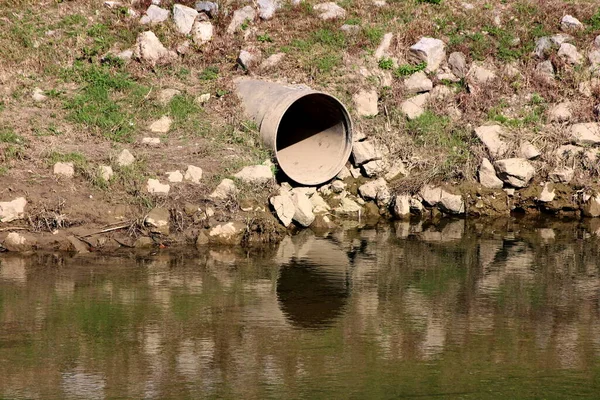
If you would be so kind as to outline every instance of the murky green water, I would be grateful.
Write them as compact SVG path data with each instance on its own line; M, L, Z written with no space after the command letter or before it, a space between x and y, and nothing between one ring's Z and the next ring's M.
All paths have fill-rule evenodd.
M461 220L434 227L400 223L375 229L355 230L319 238L306 233L285 241L276 249L253 255L218 249L201 252L163 252L112 257L64 257L42 254L26 257L0 255L0 398L158 398L248 398L363 399L367 398L532 399L599 398L600 381L600 274L599 241L587 229L575 224L558 223L541 229L510 223L494 227L482 222L467 229Z

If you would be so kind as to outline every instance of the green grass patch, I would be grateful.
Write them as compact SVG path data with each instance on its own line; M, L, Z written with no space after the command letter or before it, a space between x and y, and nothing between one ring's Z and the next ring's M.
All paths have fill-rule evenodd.
M269 43L273 42L273 40L268 33L264 33L266 34L258 35L257 36L257 41L264 43L269 42Z
M19 135L15 133L13 129L9 128L0 128L0 143L20 144L24 144L24 139Z
M401 77L411 75L417 72L425 70L427 66L426 62L422 62L420 63L415 65L407 64L401 65L394 71L394 75L397 77Z
M346 48L346 39L344 35L341 31L333 31L329 29L320 29L312 34L312 38L314 43L319 43L323 45L338 48Z
M207 66L199 75L199 79L202 80L207 81L214 80L218 79L219 75L219 68L216 66Z
M600 31L600 7L597 12L589 18L586 22L586 27L587 31L592 32L596 32Z
M394 65L394 63L392 59L384 57L385 58L381 58L378 63L379 67L380 68L384 70L389 70L393 69Z
M327 73L332 72L335 68L341 64L341 56L337 54L327 54L320 57L315 60L315 65L317 69L320 73Z
M48 163L52 165L58 162L73 162L74 165L82 166L87 164L87 158L81 153L77 152L63 153L56 151L50 151L45 157Z
M363 30L365 36L369 41L372 45L378 45L381 41L384 35L384 31L383 28L379 27L365 27Z

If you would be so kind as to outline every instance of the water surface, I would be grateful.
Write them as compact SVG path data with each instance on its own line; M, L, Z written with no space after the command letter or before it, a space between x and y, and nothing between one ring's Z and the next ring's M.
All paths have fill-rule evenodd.
M560 222L534 228L531 224L507 223L497 224L447 221L437 226L403 223L335 233L320 238L306 232L283 241L278 247L251 253L222 249L79 257L39 253L28 257L0 254L0 398L56 398L79 399L128 398L237 398L252 399L275 398L429 398L462 399L530 398L534 399L597 398L600 387L600 285L598 243L592 227Z

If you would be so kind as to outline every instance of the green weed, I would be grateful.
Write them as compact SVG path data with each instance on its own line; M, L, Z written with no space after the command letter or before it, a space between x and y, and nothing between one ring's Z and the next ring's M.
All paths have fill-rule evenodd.
M216 66L209 66L204 69L199 75L199 79L202 80L208 81L217 79L219 75L219 68Z
M370 42L373 46L380 43L384 35L384 31L382 28L378 27L365 27L363 31L366 37Z
M380 59L378 63L379 67L380 68L384 70L389 70L393 69L394 65L394 63L392 59L384 57L385 58Z
M407 64L401 65L394 71L394 75L397 77L401 77L411 75L417 72L425 70L427 66L426 62L421 62L420 64L414 65Z
M257 39L258 41L263 43L268 42L273 42L273 40L268 33L264 33L266 34L258 35L257 34Z
M420 3L426 3L438 5L441 4L442 0L417 0L419 4Z
M335 54L327 54L320 57L315 60L315 64L318 71L322 73L329 73L341 63L341 59L339 55Z
M346 41L345 37L342 32L335 32L329 29L321 29L313 33L312 38L315 43L319 43L324 45L339 48L344 48L346 45Z
M24 139L19 135L15 133L13 129L9 128L4 128L0 129L0 143L22 144L24 143Z

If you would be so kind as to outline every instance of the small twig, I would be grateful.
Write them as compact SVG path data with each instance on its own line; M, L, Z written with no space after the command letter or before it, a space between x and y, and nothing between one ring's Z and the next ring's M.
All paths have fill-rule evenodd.
M29 230L29 228L21 227L6 227L8 228L4 228L0 229L0 232L16 230Z
M110 228L108 228L95 232L85 235L80 236L77 238L83 238L91 236L98 234L106 233L130 227L131 225L131 223L127 223L122 225Z

